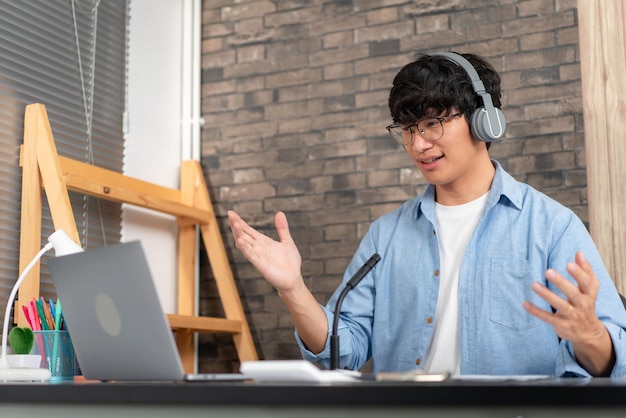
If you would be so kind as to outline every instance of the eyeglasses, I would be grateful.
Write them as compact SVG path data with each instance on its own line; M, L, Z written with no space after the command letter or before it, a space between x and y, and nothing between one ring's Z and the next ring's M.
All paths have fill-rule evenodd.
M444 132L443 123L462 115L462 113L456 113L442 117L431 117L425 118L412 125L396 124L389 125L386 128L393 139L400 145L408 145L413 142L415 131L419 132L426 140L433 141L437 141L443 136Z

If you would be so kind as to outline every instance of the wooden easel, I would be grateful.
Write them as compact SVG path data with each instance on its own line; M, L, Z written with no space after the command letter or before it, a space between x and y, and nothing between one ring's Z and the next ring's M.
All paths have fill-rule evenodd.
M240 362L258 359L251 333L244 312L217 223L201 168L197 161L184 161L181 166L180 189L171 189L126 176L119 173L67 158L58 156L45 106L39 103L26 106L24 132L24 142L21 149L20 164L23 170L19 269L21 273L39 251L41 245L42 189L46 194L55 230L62 229L76 242L80 241L69 197L69 191L81 193L112 201L134 205L175 216L177 220L179 233L177 314L167 314L171 328L176 331L176 341L184 368L187 373L195 372L195 354L193 336L195 332L228 333L232 334ZM200 317L194 315L196 299L194 273L195 260L199 253L196 241L196 226L198 226L207 252L226 318ZM19 291L15 309L18 326L27 326L21 306L39 295L39 264L36 264L25 279Z

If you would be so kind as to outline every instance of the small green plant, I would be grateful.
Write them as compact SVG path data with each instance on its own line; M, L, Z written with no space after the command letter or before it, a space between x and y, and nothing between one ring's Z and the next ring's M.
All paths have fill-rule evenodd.
M13 350L17 354L29 354L34 344L34 334L31 328L25 327L13 327L9 333L9 343Z

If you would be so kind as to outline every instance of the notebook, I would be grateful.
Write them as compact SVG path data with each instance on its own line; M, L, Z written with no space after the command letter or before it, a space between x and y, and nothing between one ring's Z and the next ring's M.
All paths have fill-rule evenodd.
M139 240L88 250L84 252L48 259L48 265L57 294L61 302L66 323L82 373L87 380L182 380L185 376L173 335L159 299L143 249ZM195 375L193 380L215 380L217 375Z

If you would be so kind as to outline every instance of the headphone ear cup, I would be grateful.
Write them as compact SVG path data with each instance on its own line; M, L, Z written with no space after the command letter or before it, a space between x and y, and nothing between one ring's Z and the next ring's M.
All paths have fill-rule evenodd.
M498 120L492 121L489 120L487 111L482 107L475 110L472 114L470 120L470 126L472 135L477 139L486 142L491 142L502 138L506 127L506 123L504 115L499 108L494 108L497 115Z

